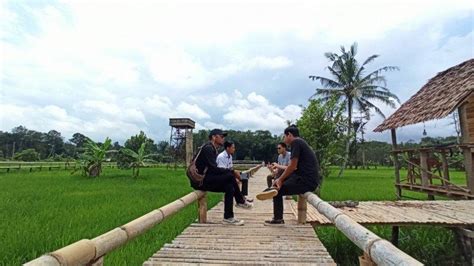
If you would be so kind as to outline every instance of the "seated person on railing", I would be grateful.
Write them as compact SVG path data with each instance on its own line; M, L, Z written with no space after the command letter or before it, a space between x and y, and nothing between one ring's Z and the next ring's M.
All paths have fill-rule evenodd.
M312 149L303 139L299 137L299 130L295 125L291 125L284 130L284 141L286 144L291 146L291 158L290 163L279 178L276 179L272 187L265 190L257 195L257 199L264 200L273 198L273 209L274 215L272 220L265 221L265 223L270 225L275 224L284 224L283 215L283 195L292 195L303 194L307 192L314 191L320 183L319 164L316 156Z
M218 168L217 165L216 160L218 152L218 147L223 145L225 136L228 134L219 129L214 129L210 131L209 138L210 141L201 148L201 152L196 160L196 166L200 174L206 175L201 184L195 182L190 179L192 188L199 190L217 192L224 192L224 218L223 223L233 225L243 225L245 221L236 219L233 212L233 198L235 197L236 202L240 204L245 208L252 208L251 204L246 202L241 193L232 171L228 169Z
M233 164L232 157L235 152L235 145L233 142L229 141L225 141L224 144L224 151L221 152L217 157L217 165L219 168L223 168L232 170L237 182L241 182L242 184L242 188L241 192L244 197L248 202L252 202L254 200L250 198L248 196L248 180L249 182L247 175L241 176L241 172L233 169ZM239 207L243 206L237 202L237 206Z
M277 179L283 172L287 167L289 165L290 161L291 152L287 152L287 146L284 142L280 142L277 147L278 156L277 163L273 163L268 167L271 172L271 174L267 176L267 183L268 187L272 187L273 181Z

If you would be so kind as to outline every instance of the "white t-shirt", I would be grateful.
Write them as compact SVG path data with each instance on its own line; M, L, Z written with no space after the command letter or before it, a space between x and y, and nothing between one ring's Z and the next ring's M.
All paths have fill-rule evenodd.
M225 149L224 151L219 154L216 159L217 167L222 168L228 169L232 169L233 167L232 157L230 154L229 155Z

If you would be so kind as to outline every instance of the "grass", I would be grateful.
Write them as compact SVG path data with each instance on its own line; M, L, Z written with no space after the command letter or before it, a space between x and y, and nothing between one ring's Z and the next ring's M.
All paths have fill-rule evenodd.
M171 202L192 191L182 169L169 170L159 169L143 169L139 179L131 179L131 172L114 169L106 169L103 176L93 179L76 174L72 175L66 171L0 174L0 203L0 255L0 265L19 265L46 253L57 249L84 238L90 239L126 223L152 210ZM193 221L197 218L196 204L192 204L145 234L107 256L104 262L108 265L137 265L142 263L165 243L170 241ZM220 198L218 194L210 194L209 199L209 206L214 206Z
M20 171L0 174L0 265L16 265L24 263L46 253L57 249L84 238L90 239L128 222L150 211L166 204L192 191L182 168L175 170L163 168L143 168L138 179L131 178L131 172L106 168L101 177L95 179L82 176L78 173L71 175L68 171L24 172ZM369 170L347 170L342 178L331 176L323 181L322 198L326 200L394 200L394 172L389 167ZM106 256L105 265L137 265L142 263L165 243L169 242L197 218L196 204L193 204L126 245ZM413 227L400 229L400 248L417 259L428 265L455 265L461 262L451 231L440 227ZM360 249L354 245L342 234L332 227L319 227L316 231L332 256L340 265L350 265L357 264L357 256L361 254ZM369 229L385 239L390 239L391 228L387 226L373 226ZM209 208L215 205L221 198L220 194L210 193L209 198ZM452 172L454 182L464 182L464 172ZM420 199L427 199L424 194L404 191L404 195ZM338 174L336 168L332 174Z
M331 176L324 180L321 196L324 200L358 200L362 201L375 200L396 200L394 184L394 172L392 168L379 168L380 169L362 170L346 170L342 178L337 178L337 169L333 169ZM443 227L419 226L400 228L399 248L427 265L462 265L462 258L457 247L451 230ZM343 265L358 265L358 258L363 252L334 227L318 227L316 231L320 239L338 264ZM391 226L369 226L368 229L383 238L390 240L391 236ZM402 194L410 199L414 199L427 200L426 194L403 190ZM465 172L453 171L450 174L454 183L461 183L465 182ZM406 171L401 171L401 177L406 176ZM436 199L444 199L437 196Z

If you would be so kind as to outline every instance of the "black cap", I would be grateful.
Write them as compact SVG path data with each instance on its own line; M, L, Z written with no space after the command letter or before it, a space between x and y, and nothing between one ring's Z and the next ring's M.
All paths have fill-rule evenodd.
M224 137L227 136L227 132L223 131L220 129L212 129L209 134L209 138L210 137L214 135L223 135Z

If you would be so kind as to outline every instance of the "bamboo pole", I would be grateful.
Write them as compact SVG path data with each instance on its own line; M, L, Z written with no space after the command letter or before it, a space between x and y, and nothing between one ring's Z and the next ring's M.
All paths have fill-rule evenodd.
M205 193L198 201L198 205L199 223L207 223L207 196Z
M361 225L355 222L342 212L321 199L311 192L306 192L304 196L308 201L312 205L322 214L333 222L335 226L355 244L365 252L378 265L424 265L397 248L389 242L379 237Z
M298 223L303 224L307 223L306 222L307 214L307 204L306 197L305 199L302 195L298 195L298 200L297 204L298 208Z

